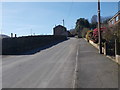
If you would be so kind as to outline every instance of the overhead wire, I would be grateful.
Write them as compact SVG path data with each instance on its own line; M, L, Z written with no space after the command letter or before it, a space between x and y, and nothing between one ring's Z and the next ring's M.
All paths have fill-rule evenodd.
M73 6L74 3L73 0L72 0L70 6L68 13L66 17L66 18L65 22L68 23L69 22L69 18L70 18Z

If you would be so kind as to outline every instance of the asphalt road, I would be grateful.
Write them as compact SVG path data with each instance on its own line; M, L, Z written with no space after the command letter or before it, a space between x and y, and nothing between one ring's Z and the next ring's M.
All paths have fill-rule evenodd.
M76 81L77 83L77 88L118 88L120 84L119 81L120 74L118 73L120 72L118 64L114 62L113 61L102 54L99 54L97 49L83 39L80 39L79 55L77 56L79 56L78 63L78 70L77 77L78 77ZM102 89L105 90L109 90L107 89ZM117 90L119 89L115 89L113 90Z
M68 40L60 43L56 45L51 47L52 48L45 49L37 53L30 55L23 55L3 56L2 61L2 87L5 88L72 88L74 85L74 71L75 69L77 48L79 40L74 38L72 38Z

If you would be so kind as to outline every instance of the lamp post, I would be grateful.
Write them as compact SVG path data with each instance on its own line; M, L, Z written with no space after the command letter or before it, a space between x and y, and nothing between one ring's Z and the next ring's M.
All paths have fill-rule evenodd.
M102 49L101 36L101 30L99 29L101 29L100 16L100 0L98 0L98 34L99 46L99 53L102 54Z

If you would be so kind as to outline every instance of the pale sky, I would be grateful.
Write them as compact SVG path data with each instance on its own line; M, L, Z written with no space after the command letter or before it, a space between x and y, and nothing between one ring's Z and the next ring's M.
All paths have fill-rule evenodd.
M85 18L89 20L90 21L92 16L95 15L97 15L97 2L2 2L2 15L0 15L1 18L2 16L2 33L10 36L10 32L11 33L17 34L17 36L21 36L30 35L32 30L32 33L34 33L38 35L44 34L52 34L53 32L53 27L56 25L62 24L62 20L64 19L65 21L65 25L67 28L68 29L74 28L75 26L76 20L80 18ZM118 2L102 2L101 5L101 16L112 16L117 13L118 9ZM1 2L0 5L1 7Z

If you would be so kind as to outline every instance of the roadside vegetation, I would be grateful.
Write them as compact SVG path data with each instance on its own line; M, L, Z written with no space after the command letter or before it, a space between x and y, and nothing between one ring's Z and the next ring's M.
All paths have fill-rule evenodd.
M70 30L70 33L79 38L86 38L89 43L89 40L93 41L94 43L98 44L98 36L97 21L97 15L93 15L91 18L91 22L90 22L86 19L85 18L81 18L77 19L75 29ZM115 39L117 42L117 46L119 46L120 46L120 26L119 24L111 27L108 25L108 21L113 17L111 16L107 16L109 17L101 17L101 27L100 31L101 29L101 33L102 39L101 37L102 43L103 48L104 46L107 42L108 47L110 47L112 51L111 52L113 51L115 54ZM119 47L117 47L118 53L119 54L120 54L120 50Z

